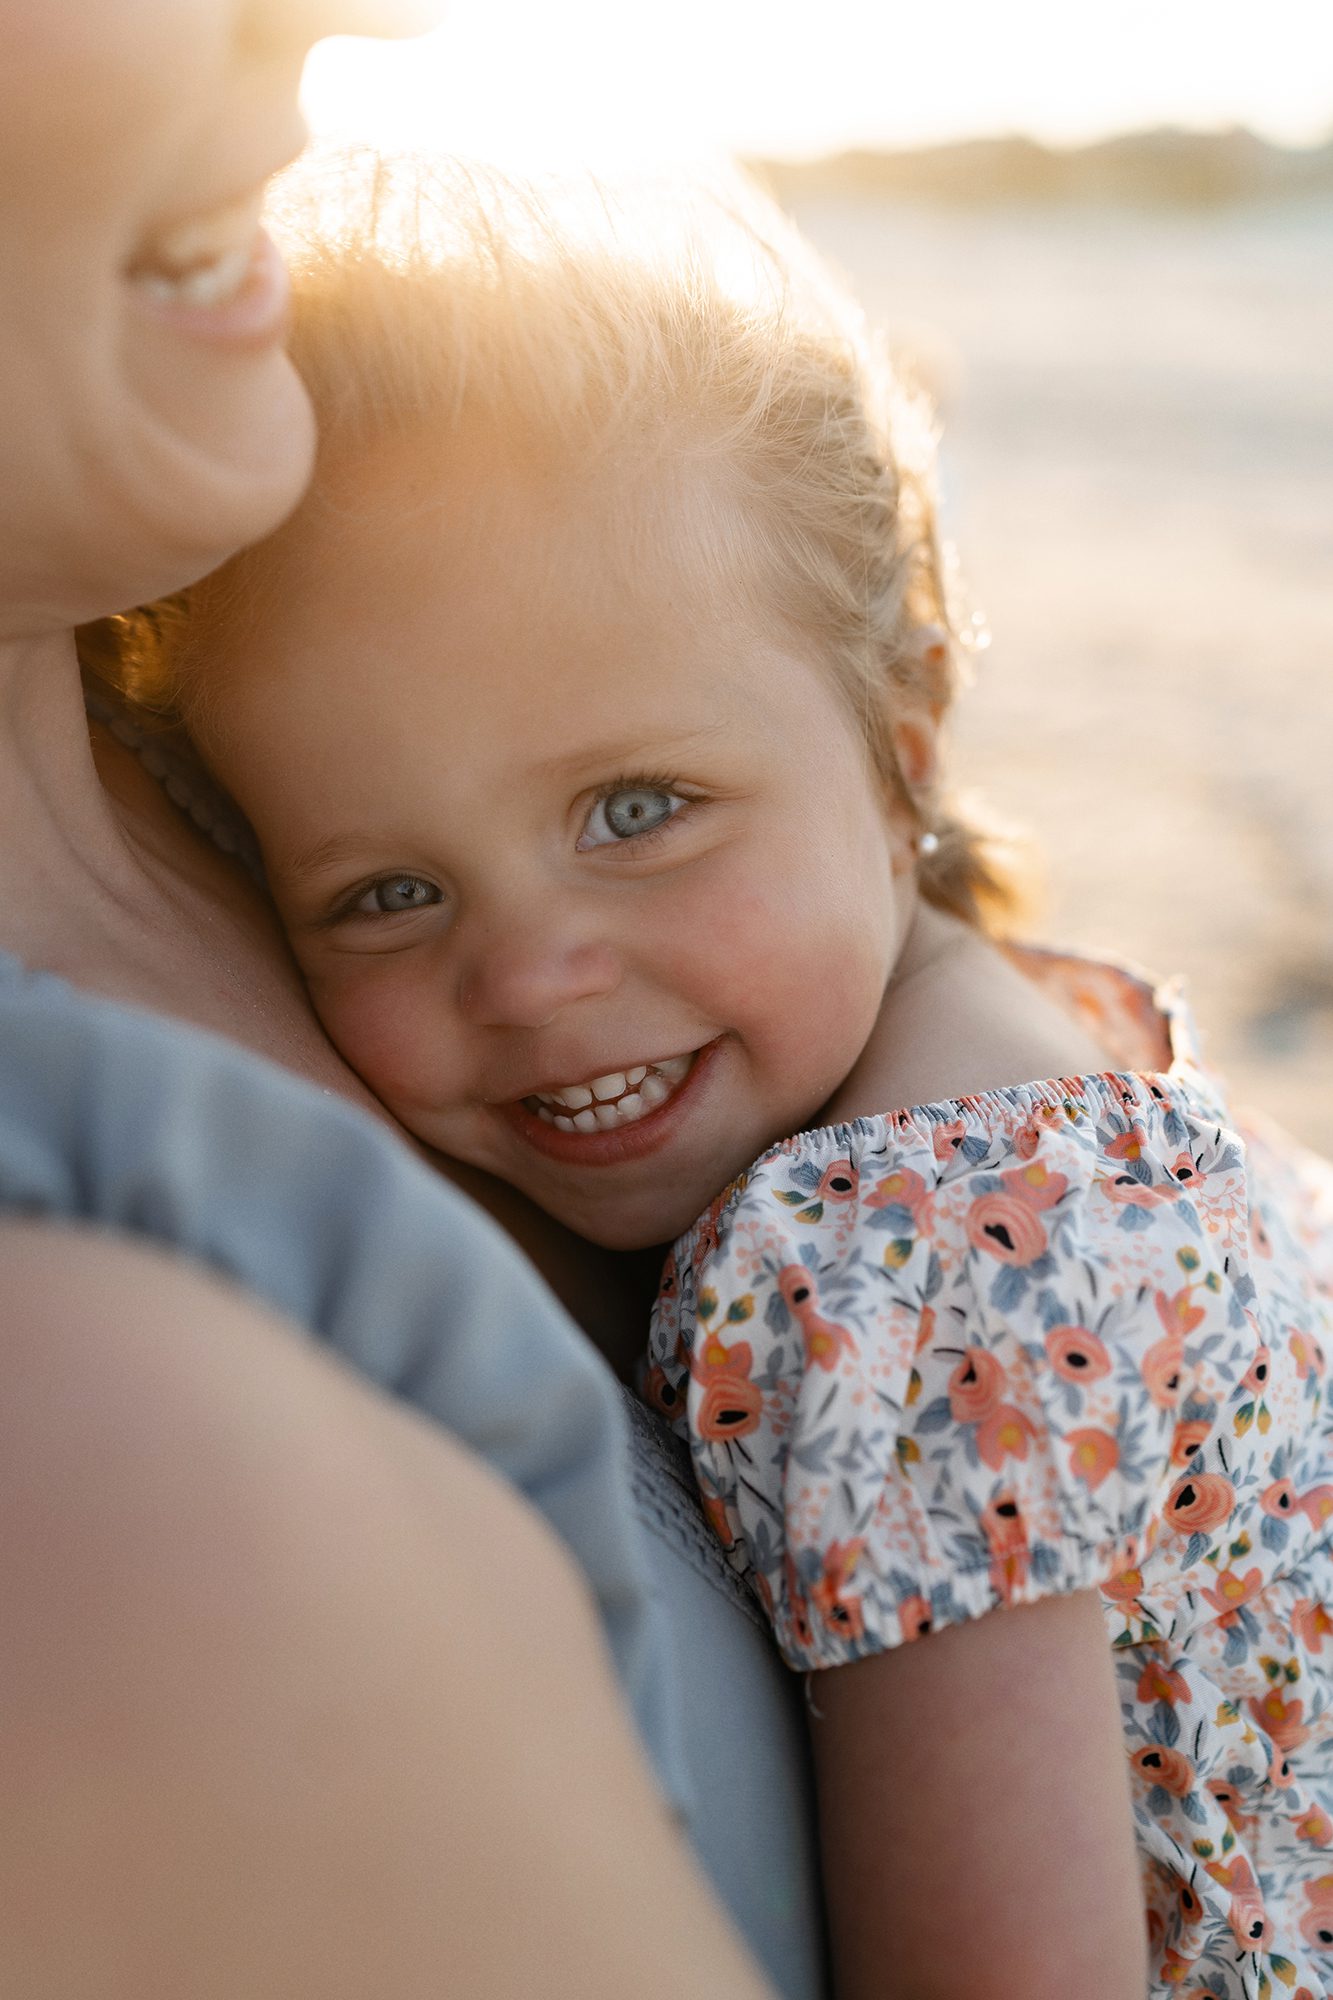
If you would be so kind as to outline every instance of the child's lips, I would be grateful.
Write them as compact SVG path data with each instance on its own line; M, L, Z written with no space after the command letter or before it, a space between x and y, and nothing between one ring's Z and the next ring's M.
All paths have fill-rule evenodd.
M496 1107L500 1116L532 1149L564 1164L592 1167L615 1165L647 1155L667 1143L694 1101L722 1039L718 1038L684 1058L671 1058L662 1065L642 1065L649 1073L669 1076L683 1059L687 1065L667 1095L640 1112L632 1105L630 1117L584 1129L563 1113L560 1125L554 1122L556 1111L536 1094ZM596 1116L593 1104L574 1116ZM624 1094L643 1098L641 1089Z

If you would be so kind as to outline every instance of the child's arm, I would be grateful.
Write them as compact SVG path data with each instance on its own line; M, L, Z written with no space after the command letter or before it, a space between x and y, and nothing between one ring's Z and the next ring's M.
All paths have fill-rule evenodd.
M1102 1615L1094 1594L1086 1591L984 1616L865 1660L810 1677L824 1864L839 2000L1065 2000L1094 1993L1101 2000L1143 2000L1147 1985L1144 1919L1120 1716Z

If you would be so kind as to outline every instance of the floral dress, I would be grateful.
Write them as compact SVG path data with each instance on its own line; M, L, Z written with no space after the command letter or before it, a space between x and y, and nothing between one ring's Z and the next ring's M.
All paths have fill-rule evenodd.
M705 1507L724 1546L767 1610L788 1663L803 1670L850 1662L1000 1606L1085 1588L1099 1589L1117 1669L1145 1888L1154 1994L1183 2000L1333 1997L1333 1437L1325 1370L1333 1347L1333 1170L1275 1136L1239 1135L1172 988L1156 996L1115 969L1025 952L1024 970L1064 992L1123 1070L1009 1088L806 1133L772 1147L675 1246L654 1314L646 1393L689 1439Z

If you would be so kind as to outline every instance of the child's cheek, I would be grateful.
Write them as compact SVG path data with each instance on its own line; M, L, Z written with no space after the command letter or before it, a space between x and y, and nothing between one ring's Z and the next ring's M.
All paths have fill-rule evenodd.
M311 997L324 1028L347 1062L390 1108L407 1108L427 1102L435 1104L449 1087L449 1055L456 1050L457 1028L444 1022L433 984L414 973L408 953L399 958L357 959L333 973L310 978Z

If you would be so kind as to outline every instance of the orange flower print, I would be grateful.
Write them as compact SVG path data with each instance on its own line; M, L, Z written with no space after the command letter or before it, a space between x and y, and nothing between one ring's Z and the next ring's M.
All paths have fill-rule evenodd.
M1119 1463L1119 1450L1115 1439L1108 1433L1092 1426L1069 1431L1065 1441L1069 1448L1071 1470L1074 1476L1084 1482L1094 1492Z
M1178 1704L1190 1704L1192 1700L1191 1691L1184 1677L1178 1670L1167 1668L1160 1658L1151 1657L1141 1672L1137 1686L1137 1699L1141 1702L1164 1702L1174 1707Z
M1203 1322L1205 1315L1204 1309L1191 1303L1190 1296L1193 1286L1186 1285L1170 1296L1159 1290L1156 1294L1156 1305L1159 1317L1167 1335L1184 1339Z
M1020 1169L1007 1171L1001 1175L1002 1186L1006 1192L1040 1210L1054 1206L1068 1189L1067 1176L1051 1171L1042 1161L1034 1161Z
M783 1564L787 1603L787 1622L796 1645L808 1655L813 1651L814 1637L808 1606L795 1563L788 1552Z
M994 1256L1003 1263L1020 1266L1032 1263L1048 1249L1046 1231L1037 1214L1029 1204L1005 1192L996 1191L977 1196L966 1217L966 1234L973 1247Z
M1294 1487L1289 1479L1284 1479L1268 1485L1259 1496L1260 1509L1266 1514L1276 1518L1285 1518L1292 1514L1298 1504Z
M1312 1806L1297 1818L1294 1822L1297 1837L1315 1847L1323 1848L1333 1842L1333 1819L1322 1807Z
M1290 1333L1289 1346L1300 1379L1304 1380L1311 1372L1321 1373L1321 1355L1317 1344L1307 1333L1293 1328Z
M1175 1797L1186 1797L1195 1787L1195 1767L1182 1752L1164 1745L1149 1744L1132 1753L1130 1759L1131 1767L1148 1783L1161 1787Z
M831 1373L835 1370L843 1352L855 1354L856 1344L850 1330L820 1315L818 1294L813 1274L803 1265L794 1264L782 1267L777 1276L779 1291L802 1332L807 1365L818 1366Z
M763 1413L763 1392L749 1378L753 1357L749 1342L739 1341L729 1347L715 1335L708 1335L689 1360L690 1374L704 1391L693 1412L693 1422L700 1435L711 1442L743 1436L757 1429Z
M1297 1600L1292 1608L1291 1617L1292 1628L1298 1640L1312 1652L1321 1653L1324 1638L1333 1633L1333 1619L1323 1603L1316 1600L1302 1598Z
M846 1585L864 1549L864 1538L856 1538L843 1543L833 1541L825 1552L824 1574L810 1592L811 1602L828 1627L848 1639L857 1640L865 1635L861 1599L847 1592Z
M1182 1337L1168 1334L1148 1348L1141 1359L1140 1370L1151 1400L1158 1408L1173 1409L1181 1399L1184 1385L1184 1351Z
M1257 1567L1252 1567L1242 1578L1230 1569L1220 1572L1214 1586L1200 1588L1199 1594L1221 1614L1217 1622L1224 1630L1235 1624L1235 1612L1263 1588L1263 1574Z
M1040 1146L1042 1134L1041 1126L1034 1120L1030 1119L1016 1129L1013 1138L1013 1149L1018 1158L1024 1161L1029 1161L1034 1157Z
M1256 1888L1232 1897L1227 1920L1238 1945L1245 1952L1265 1951L1273 1941L1274 1927L1266 1913L1262 1898Z
M1158 1973L1158 1979L1165 1985L1177 1985L1187 1977L1195 1961L1193 1957L1185 1957L1175 1947L1167 1946Z
M934 1154L937 1160L948 1160L952 1157L966 1135L966 1128L962 1119L940 1122L933 1127L932 1142Z
M1245 1814L1241 1805L1240 1796L1234 1787L1220 1780L1214 1779L1207 1781L1205 1789L1214 1797L1224 1812L1233 1831L1243 1835L1253 1823L1254 1816Z
M1300 1929L1304 1942L1314 1950L1324 1952L1333 1951L1333 1873L1316 1878L1305 1885L1306 1909L1301 1918Z
M1297 1499L1296 1506L1310 1521L1315 1527L1322 1527L1333 1514L1333 1485L1321 1484L1311 1489Z
M980 1512L979 1525L991 1552L990 1577L992 1587L1004 1603L1011 1602L1027 1580L1030 1562L1025 1525L1015 1497L1009 1490L1003 1490Z
M1101 1587L1101 1594L1112 1602L1127 1608L1137 1601L1143 1591L1143 1579L1141 1570L1135 1566L1121 1571L1103 1583Z
M1256 1350L1251 1366L1242 1380L1241 1387L1259 1395L1267 1388L1271 1373L1269 1349L1261 1344Z
M968 1350L950 1376L948 1390L950 1412L956 1422L975 1422L983 1420L997 1408L1007 1378L1002 1365L987 1349L973 1348Z
M1030 1441L1037 1434L1030 1420L1013 1405L1001 1404L979 1424L976 1436L977 1450L983 1462L993 1470L1000 1470L1008 1459L1026 1460Z
M1052 1366L1063 1379L1076 1383L1086 1383L1102 1379L1111 1373L1111 1360L1099 1337L1087 1329L1076 1325L1056 1325L1045 1336L1046 1352Z
M644 1383L644 1399L665 1418L671 1419L678 1415L682 1407L683 1400L681 1392L659 1364L655 1364L649 1368Z
M927 1305L921 1308L914 1348L914 1355L920 1354L933 1340L936 1322L934 1307Z
M915 1227L920 1228L924 1216L928 1215L933 1204L933 1198L924 1176L911 1169L899 1166L879 1181L864 1199L864 1207L869 1210L882 1210L889 1207L902 1208L908 1211Z
M737 1537L729 1510L723 1496L700 1489L699 1498L703 1512L723 1548L729 1550L735 1546Z
M1176 1483L1169 1494L1164 1510L1165 1525L1179 1534L1190 1535L1220 1526L1230 1517L1236 1502L1235 1492L1229 1480L1218 1474L1188 1474Z
M846 1157L833 1161L825 1170L815 1190L814 1198L835 1204L846 1203L853 1201L857 1193L859 1176L856 1169Z
M1178 1424L1173 1439L1170 1454L1170 1464L1178 1468L1188 1465L1209 1436L1212 1428L1208 1420L1194 1419Z
M1310 1728L1303 1723L1303 1702L1299 1700L1285 1700L1278 1688L1271 1688L1261 1699L1251 1698L1248 1705L1252 1717L1267 1734L1272 1742L1285 1753L1295 1750L1307 1741L1310 1735Z
M929 1603L922 1595L915 1594L904 1599L897 1609L901 1633L904 1641L910 1642L929 1634L932 1628L932 1615Z
M1118 1135L1106 1144L1105 1151L1108 1157L1121 1160L1134 1161L1141 1157L1148 1143L1145 1129L1135 1122L1127 1133Z

